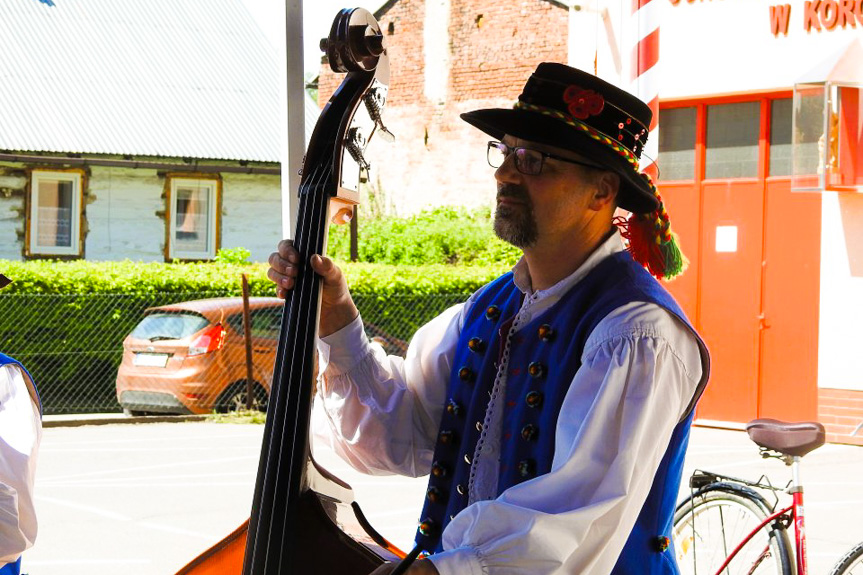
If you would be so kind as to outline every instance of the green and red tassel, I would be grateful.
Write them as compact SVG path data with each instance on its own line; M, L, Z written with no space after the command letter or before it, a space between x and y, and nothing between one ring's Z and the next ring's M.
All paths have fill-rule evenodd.
M651 213L638 214L632 213L628 219L616 218L615 222L621 229L621 234L628 242L628 249L634 260L641 264L657 279L670 280L683 273L688 265L688 261L682 252L677 235L671 231L669 217L661 198L648 174L641 174L648 182L659 202L659 208Z

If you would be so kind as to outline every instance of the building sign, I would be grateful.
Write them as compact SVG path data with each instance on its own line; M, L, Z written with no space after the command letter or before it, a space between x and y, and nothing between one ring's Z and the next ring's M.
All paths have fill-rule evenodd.
M853 29L859 24L863 27L863 0L808 0L804 3L803 18L802 22L804 30L808 32L814 29L819 32L823 30L832 30L839 27L844 28L850 25ZM787 36L791 10L791 4L770 6L770 18L771 32L777 37L780 33Z
M818 32L850 27L856 28L858 24L863 28L863 0L806 0L803 7L802 22L803 29L807 32L814 30ZM791 4L779 4L769 6L770 29L773 35L777 36L780 34L787 35L791 18ZM670 0L671 4L675 6L685 4L701 3L706 0Z

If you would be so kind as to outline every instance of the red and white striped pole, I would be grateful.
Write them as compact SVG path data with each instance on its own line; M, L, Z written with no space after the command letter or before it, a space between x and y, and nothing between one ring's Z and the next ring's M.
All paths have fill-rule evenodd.
M640 171L648 173L656 182L658 173L656 162L658 154L659 85L660 25L661 11L666 0L631 0L631 16L634 21L630 29L636 31L634 48L632 54L631 79L634 94L648 104L654 114L649 128L647 144L641 154Z
M636 39L631 55L631 92L648 104L653 114L648 131L648 140L642 151L639 164L640 171L647 174L656 184L659 172L657 164L659 145L658 141L659 99L659 67L660 43L659 28L662 10L666 5L666 0L628 0L631 4L631 15L628 28L632 31L627 37ZM659 202L658 209L650 214L632 214L629 219L625 237L629 240L629 249L636 261L643 264L656 278L672 279L684 271L688 263L680 248L678 239L671 231L669 216L660 195L654 186L653 190Z

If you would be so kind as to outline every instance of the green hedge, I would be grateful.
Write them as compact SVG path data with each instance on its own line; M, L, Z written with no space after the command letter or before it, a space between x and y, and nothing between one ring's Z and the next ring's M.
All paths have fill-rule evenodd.
M273 296L273 284L265 277L267 264L185 263L181 264L77 261L71 262L36 261L24 262L0 260L0 271L15 281L0 293L0 350L24 362L37 380L47 413L119 410L114 398L114 380L121 357L122 341L139 321L147 307L200 298L241 295L240 273L248 274L253 295ZM364 319L395 337L408 340L416 328L447 307L459 301L507 269L506 265L462 267L441 265L413 266L341 262Z
M361 211L358 220L358 259L362 262L419 265L434 263L447 264L513 265L522 254L518 249L498 239L493 232L490 209L468 210L451 207L439 207L407 218L383 217L366 219ZM343 260L349 259L349 226L331 226L328 241L328 252Z
M80 261L65 262L49 261L18 261L0 260L0 270L14 281L2 291L2 295L17 294L155 294L205 292L221 295L239 295L241 291L240 277L244 272L248 276L252 295L274 296L274 286L266 277L267 264L176 263L104 262ZM460 266L435 265L397 265L336 261L343 270L354 293L388 295L395 293L406 294L445 294L471 292L510 268L508 264Z

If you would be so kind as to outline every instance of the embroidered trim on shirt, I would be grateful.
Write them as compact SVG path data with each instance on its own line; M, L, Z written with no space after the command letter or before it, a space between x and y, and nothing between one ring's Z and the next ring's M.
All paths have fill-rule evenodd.
M489 455L499 458L500 454L500 437L502 422L502 412L497 403L498 398L505 394L506 384L506 375L509 361L512 335L520 329L521 325L529 322L532 315L530 310L532 306L540 297L540 292L535 292L525 299L506 336L503 352L500 361L483 422L483 428L475 448L468 483L469 504L485 499L494 499L497 489L497 483L489 494L478 494L476 482L477 471L483 458L483 449L487 441L496 440L491 443L493 450ZM490 439L489 435L491 429L493 434ZM498 473L494 473L495 479Z

